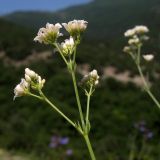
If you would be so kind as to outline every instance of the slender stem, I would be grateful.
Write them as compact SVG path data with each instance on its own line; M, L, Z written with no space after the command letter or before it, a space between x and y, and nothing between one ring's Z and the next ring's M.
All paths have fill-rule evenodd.
M61 50L58 44L56 43L54 44L55 46L58 50L60 54L66 65L68 65L68 63Z
M91 85L89 93L87 95L87 105L86 118L86 124L87 124L89 120L89 116L90 106L90 99L92 92L93 85L92 87Z
M90 98L92 91L92 86L91 86L87 99L87 104L86 119L86 123L85 125L84 118L81 105L79 94L78 90L77 85L75 74L75 70L76 56L76 50L77 46L75 46L74 50L73 59L73 63L74 61L73 65L75 66L73 66L71 71L73 83L76 97L78 107L80 116L80 118L82 125L83 130L83 134L82 134L85 140L86 144L88 148L89 153L91 158L91 160L96 160L92 147L92 146L89 139L88 134L90 132L84 133L84 132L89 121L89 110L90 102Z
M80 115L80 119L82 124L83 129L85 126L84 122L84 118L83 114L80 100L79 95L79 94L78 90L75 76L75 73L72 69L71 75L72 73L72 78L75 92L77 103Z
M47 103L57 112L65 119L67 120L65 121L68 121L73 127L77 129L76 125L71 121L73 120L71 120L62 112L48 99L43 93L40 89L39 92L42 97L41 98L40 96L41 100L43 100ZM31 95L37 98L39 98L39 96L33 95L33 94Z
M75 62L76 58L76 52L77 46L75 46L73 56L73 62Z
M53 104L46 98L45 97L45 101L53 108L64 118L74 127L75 127L75 124L63 113Z
M88 150L90 154L91 160L96 160L96 158L94 154L92 146L89 139L88 135L84 135L84 137L86 144L88 148Z
M41 100L43 100L43 98L34 94L30 93L26 93L29 95L33 97L37 98Z
M160 103L159 102L155 97L150 90L150 86L149 88L148 84L145 79L140 65L140 58L141 50L141 46L139 46L138 49L138 54L137 61L135 62L137 66L137 68L141 77L144 84L145 89L148 94L156 105L160 108Z
M136 63L139 65L140 65L140 61L141 51L142 45L139 45L138 48L137 61Z
M144 84L145 88L146 91L151 98L158 107L160 108L160 103L159 102L155 97L150 90L150 89L145 79L142 71L140 66L138 64L137 66L138 70Z

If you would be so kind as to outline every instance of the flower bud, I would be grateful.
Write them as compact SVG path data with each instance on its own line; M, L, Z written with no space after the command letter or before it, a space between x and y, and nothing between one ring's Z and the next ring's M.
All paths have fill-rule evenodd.
M88 86L88 87L93 86L95 86L99 84L99 76L97 72L97 70L94 70L92 71L87 75L84 76L81 82L82 84Z
M31 78L26 74L25 75L25 79L27 82L31 82Z
M45 81L45 79L42 79L39 75L38 78L38 84L41 90L43 88Z
M36 73L28 68L26 68L25 71L25 77L27 77L26 81L27 80L29 80L29 77L31 79L36 77Z
M73 52L74 46L75 42L74 44L74 40L71 36L70 39L66 39L65 42L61 43L61 46L60 46L65 57L66 56L71 55Z

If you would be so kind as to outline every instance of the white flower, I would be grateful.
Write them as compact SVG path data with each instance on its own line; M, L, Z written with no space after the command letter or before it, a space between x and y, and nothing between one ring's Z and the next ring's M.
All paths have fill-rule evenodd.
M85 31L87 27L88 22L83 20L74 20L72 21L71 21L67 23L62 23L62 24L65 28L71 35L72 36L79 34Z
M128 43L131 45L135 44L139 44L140 42L140 40L137 36L136 38L130 39L129 39Z
M17 97L23 96L27 94L29 95L30 93L30 89L38 90L43 88L45 81L45 79L43 79L36 73L28 68L26 68L25 71L25 78L26 79L22 78L20 83L16 86L14 90L14 95L15 93L14 100Z
M135 30L134 29L130 29L128 30L124 33L125 37L131 37L135 35Z
M148 55L143 55L143 57L146 61L150 61L154 59L154 55L150 54L146 54Z
M146 26L140 25L139 26L135 26L134 28L128 30L124 33L125 37L132 37L136 35L148 33L149 31L149 30Z
M94 79L98 80L99 78L97 71L97 70L94 69L94 70L89 73L90 77L94 78Z
M47 44L51 44L55 43L55 42L59 36L63 35L59 32L60 28L62 28L62 26L58 23L55 24L55 25L48 23L46 24L46 28L40 28L38 33L36 37L35 36L34 41L38 41L38 42Z
M21 79L21 80L20 84L17 85L14 90L14 95L15 93L14 99L17 97L24 96L27 92L29 90L29 86L30 86L28 82L27 83L25 79Z
M136 26L134 29L137 35L138 34L142 34L150 32L149 31L149 30L146 26L140 25L141 26Z
M91 85L95 86L99 84L99 76L97 72L97 70L94 70L92 71L88 74L84 76L82 80L82 84L85 84L91 86Z
M74 48L75 42L74 44L74 40L71 36L70 39L66 39L64 43L63 41L61 44L62 53L63 52L65 56L73 54L72 53Z

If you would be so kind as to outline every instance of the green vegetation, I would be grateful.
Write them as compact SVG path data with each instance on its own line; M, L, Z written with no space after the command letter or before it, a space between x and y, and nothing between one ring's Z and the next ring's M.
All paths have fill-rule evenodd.
M135 135L135 131L134 124L140 121L144 120L147 124L154 134L154 139L147 142L149 146L153 148L150 154L155 160L159 155L159 145L157 142L159 130L159 111L153 104L146 94L140 91L139 88L135 88L132 84L124 85L111 79L101 82L101 86L97 89L97 93L94 95L91 110L92 114L91 121L94 122L92 128L92 135L91 139L93 140L97 156L101 160L110 156L114 159L118 157L126 160L130 150L129 143ZM12 150L17 150L30 153L34 151L40 158L54 157L58 153L57 158L62 153L55 149L50 149L48 146L50 139L53 134L57 134L70 137L71 141L69 145L74 151L73 159L78 159L87 158L87 151L83 149L86 147L81 142L77 136L79 136L70 125L66 125L64 121L46 105L39 102L29 97L25 98L16 99L16 103L12 101L13 96L12 89L21 75L19 73L23 73L23 68L16 70L12 68L1 68L2 77L1 80L1 93L5 93L0 96L1 105L0 110L1 123L0 124L0 141L1 147ZM75 118L76 114L75 101L71 98L67 98L75 96L74 95L69 76L63 69L58 67L58 64L52 63L42 63L42 62L31 67L46 77L47 77L47 83L44 92L49 96L51 100L55 101L58 106L62 107L62 110L73 119ZM157 84L155 87L155 93L159 93L156 90ZM138 138L139 143L143 139ZM82 103L85 104L85 98ZM59 69L55 69L56 65ZM5 75L3 72L5 69ZM80 153L77 151L81 150Z
M155 52L156 59L155 63L147 66L151 71L156 70L159 74L159 54L160 50L159 21L160 14L159 9L159 0L102 0L98 0L86 5L74 7L55 13L21 13L19 12L3 17L9 21L0 19L0 49L5 51L8 56L16 60L22 60L31 54L32 50L45 50L33 42L33 38L36 33L34 29L44 25L48 20L49 22L66 21L75 18L82 18L89 21L88 37L84 39L82 45L80 46L77 60L78 64L89 63L92 68L97 68L101 73L104 66L113 66L118 68L118 71L130 70L132 74L138 73L132 61L121 51L124 45L123 32L131 26L138 24L148 25L151 31L150 35L151 39L145 48L143 52ZM66 147L73 149L73 156L69 158L75 160L88 160L87 151L79 139L77 134L70 125L66 125L64 121L47 106L29 97L15 100L19 102L13 102L13 89L18 82L26 66L22 66L18 68L9 65L5 66L1 58L0 65L0 75L1 73L0 83L0 147L17 154L22 153L29 155L35 155L39 158L32 160L49 160L53 159L57 160L61 158L61 154L66 150ZM149 98L145 92L132 84L124 84L109 78L105 80L101 80L101 85L99 86L91 104L91 112L93 112L91 119L93 124L91 134L91 140L93 141L96 154L99 160L128 160L129 155L133 149L132 142L134 141L139 152L142 146L141 142L143 139L139 132L137 134L134 124L140 121L145 121L150 130L154 133L153 138L146 141L146 149L144 152L143 160L156 160L160 159L160 146L159 142L160 122L160 112ZM70 82L71 80L63 65L59 60L58 55L53 54L53 61L41 61L27 66L39 73L46 79L46 86L44 91L48 97L64 110L65 113L74 119L76 115L75 102L72 98L74 94L73 87ZM70 143L66 146L56 149L52 149L48 147L52 135L56 134L70 138ZM151 76L153 84L152 89L156 96L160 99L160 81ZM82 104L86 103L84 96ZM25 27L31 27L31 30ZM15 22L18 24L11 23Z
M158 31L160 23L159 20L160 13L159 12L159 0L117 0L97 0L88 4L75 7L71 7L67 9L59 11L55 13L49 12L17 12L4 16L4 18L15 23L29 27L38 29L46 24L46 22L54 23L58 22L62 22L74 19L86 19L89 23L89 29L87 32L88 36L97 39L106 39L110 38L114 36L114 39L122 35L125 30L137 24L141 24L146 25L150 28L155 32Z

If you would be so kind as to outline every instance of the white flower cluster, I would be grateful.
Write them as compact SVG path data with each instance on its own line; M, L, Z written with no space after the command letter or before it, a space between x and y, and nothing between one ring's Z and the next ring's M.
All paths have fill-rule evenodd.
M128 42L129 46L127 46L124 48L124 52L129 53L130 53L135 50L137 49L137 47L143 44L143 41L145 41L149 39L149 37L145 35L145 34L149 32L149 29L145 26L139 25L141 26L137 26L132 29L127 30L124 34L125 37L129 38Z
M45 79L43 79L36 73L28 68L26 68L25 71L25 78L22 78L20 84L17 85L14 90L14 95L15 93L14 100L17 97L23 96L29 94L27 93L31 93L30 92L31 87L33 89L42 89L44 85L45 81Z
M95 86L99 84L99 76L97 72L98 71L94 69L93 71L92 71L88 74L83 77L82 81L81 81L83 85L92 86L90 85Z
M75 44L73 37L70 37L70 39L66 39L64 43L63 41L60 46L61 49L63 54L65 55L63 56L67 56L72 54L73 52L73 51Z
M62 24L65 28L70 34L72 36L74 36L78 34L76 33L80 34L84 32L86 30L88 22L83 20L75 20L71 21L67 23L62 23Z
M127 37L132 37L136 35L139 35L144 34L149 32L149 30L146 26L140 25L141 26L137 26L132 29L127 30L124 34L126 38Z
M49 23L47 23L46 26L46 28L40 28L40 29L37 35L34 39L34 41L37 41L41 43L48 44L53 44L59 36L63 36L62 35L59 31L61 27L62 29L62 26L58 23L54 25Z
M61 30L62 26L63 25L65 29L69 32L71 36L75 36L79 35L84 32L87 27L87 22L83 20L74 20L67 23L58 24L60 23L58 23L54 25L49 23L47 23L45 28L40 28L38 33L36 37L35 36L34 41L37 41L41 43L48 44L54 44L56 41L58 37L63 35L64 34L60 33L60 28Z

